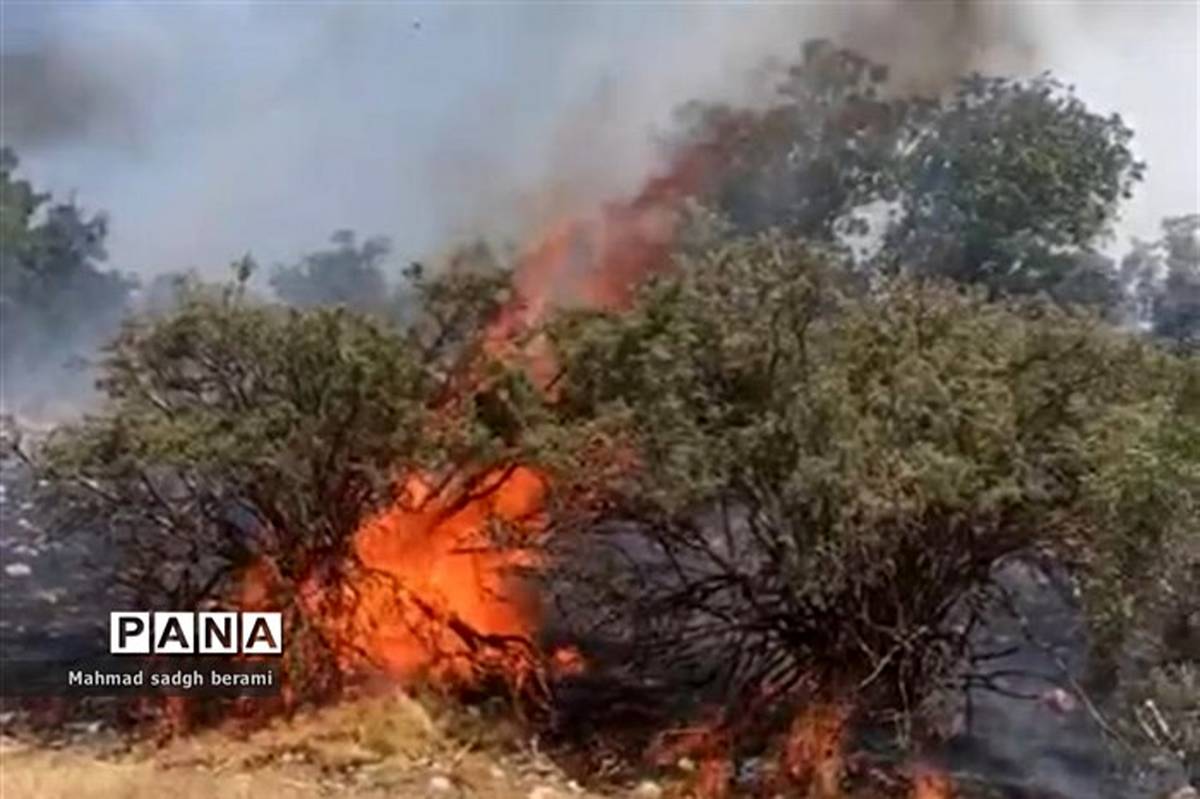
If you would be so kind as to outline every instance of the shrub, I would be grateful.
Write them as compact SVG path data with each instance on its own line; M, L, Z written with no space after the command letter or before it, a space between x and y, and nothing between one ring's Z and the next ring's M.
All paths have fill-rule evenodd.
M104 354L99 385L106 399L98 413L56 431L35 456L70 501L72 523L102 528L117 556L113 574L141 608L189 609L212 603L256 602L285 612L290 655L293 688L301 692L337 684L328 646L302 609L301 586L316 573L332 581L356 567L351 538L366 515L392 499L396 478L416 470L441 477L506 461L514 453L507 436L468 394L456 403L446 403L447 391L464 357L485 374L503 373L472 351L478 320L493 312L505 280L504 275L453 274L431 282L415 271L410 275L416 300L407 328L344 309L295 309L251 301L240 287L192 287L172 310L129 322Z
M1189 374L1196 366L1086 315L1039 302L989 302L982 294L928 281L896 278L863 288L816 251L776 235L711 242L682 257L678 275L653 282L630 313L569 314L551 330L564 373L556 388L563 435L593 442L634 469L605 469L592 450L563 470L582 484L603 482L589 514L563 514L552 542L562 568L550 576L571 634L594 639L593 659L616 652L622 668L745 718L753 697L815 696L853 705L867 717L905 720L971 656L972 634L1000 597L994 575L1005 560L1050 554L1073 566L1098 626L1120 625L1113 598L1137 596L1195 533L1200 452L1175 440L1190 414Z

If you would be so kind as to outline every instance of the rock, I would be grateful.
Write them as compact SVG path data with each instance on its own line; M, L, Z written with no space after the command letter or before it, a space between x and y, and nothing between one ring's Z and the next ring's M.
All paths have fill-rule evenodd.
M4 569L6 575L13 577L26 577L31 575L32 571L31 567L23 563L17 562L6 565Z
M528 795L528 799L560 799L560 793L553 788L548 786L537 786L532 789Z
M454 787L453 782L447 777L443 775L436 775L430 778L428 787L431 794L443 795L451 792Z
M567 782L566 786L568 790L575 794L580 794L584 793L583 787L575 780L571 780Z
M1043 694L1042 699L1043 703L1052 710L1060 714L1066 714L1071 712L1076 709L1077 704L1075 698L1067 691L1061 688L1055 688Z
M503 780L506 776L505 772L498 766L492 765L489 770L489 774L493 780Z
M1195 788L1189 785L1185 785L1177 790L1168 797L1168 799L1200 799L1200 792Z
M657 783L651 780L642 780L636 787L633 792L633 796L637 799L661 799L663 792L662 787Z
M682 757L676 762L676 767L681 771L685 773L693 773L696 769L696 763L690 758L686 757Z

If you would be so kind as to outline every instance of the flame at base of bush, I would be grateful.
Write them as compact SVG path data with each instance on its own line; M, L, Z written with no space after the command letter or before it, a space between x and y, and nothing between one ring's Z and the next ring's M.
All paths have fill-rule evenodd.
M539 664L532 644L541 618L536 598L513 573L539 565L532 541L545 528L542 508L545 486L542 476L530 468L517 467L489 472L467 486L436 486L431 479L416 474L403 480L394 503L367 520L352 540L356 565L333 581L309 580L302 590L304 608L333 649L343 671L372 670L403 682L425 677L445 687L470 687L487 676L498 676L519 687L533 677Z

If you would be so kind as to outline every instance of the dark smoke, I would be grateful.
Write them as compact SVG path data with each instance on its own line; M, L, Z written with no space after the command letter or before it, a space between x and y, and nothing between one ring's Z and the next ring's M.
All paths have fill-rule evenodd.
M741 104L763 102L776 82L761 64L793 62L802 40L823 35L891 66L894 83L902 90L938 91L969 70L1026 75L1054 68L1102 111L1128 112L1152 169L1144 195L1156 198L1130 210L1140 236L1153 236L1159 217L1185 212L1195 193L1195 110L1175 83L1161 81L1141 52L1168 56L1177 70L1196 11L1181 4L1136 6L895 0L882 2L610 7L462 6L405 8L375 4L271 8L260 6L63 5L25 22L40 35L23 54L4 52L4 135L58 193L79 189L83 202L113 214L113 263L142 272L196 267L214 274L249 247L268 262L293 259L341 226L390 237L406 257L422 257L452 238L485 233L522 238L551 215L629 194L659 162L652 135L670 127L672 109L689 98Z
M3 112L0 116L0 135L6 144L26 153L87 141L129 146L137 145L140 133L141 102L130 91L130 87L63 41L25 52L0 54L0 94L3 98Z
M950 87L960 76L993 70L1011 73L1029 72L1038 68L1040 43L1029 4L982 2L976 0L893 0L893 2L855 4L839 23L837 37L840 43L891 67L891 76L898 89L923 94L939 93Z

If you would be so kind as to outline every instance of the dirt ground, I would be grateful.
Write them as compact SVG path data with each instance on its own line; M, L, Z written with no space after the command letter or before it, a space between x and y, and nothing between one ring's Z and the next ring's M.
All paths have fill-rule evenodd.
M336 796L357 799L408 797L503 799L586 799L598 796L575 783L510 726L464 713L440 718L412 698L400 694L354 701L240 736L216 730L177 739L165 745L121 744L97 734L96 740L49 746L9 737L0 739L0 795L5 799L301 799ZM663 792L655 782L605 793L655 799Z

